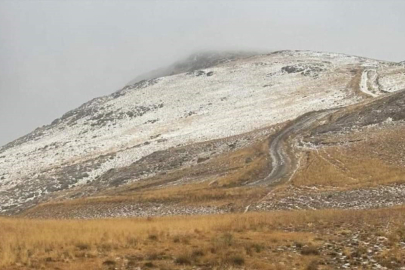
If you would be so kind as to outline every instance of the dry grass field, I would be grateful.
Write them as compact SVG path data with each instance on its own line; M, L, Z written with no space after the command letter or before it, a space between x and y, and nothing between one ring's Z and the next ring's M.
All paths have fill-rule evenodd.
M0 269L11 270L34 269L104 269L162 269L208 270L249 269L329 270L336 269L405 269L405 172L404 113L405 95L403 94L366 102L335 113L301 130L306 118L245 134L156 152L126 167L111 169L108 173L85 186L56 192L46 200L30 205L13 217L0 217ZM264 179L283 164L287 166L288 172L264 186L255 185L256 181ZM358 85L361 76L357 70L353 84ZM276 157L273 150L281 156L279 163ZM281 140L282 147L272 144Z
M339 264L355 265L360 269L373 269L375 263L393 270L405 265L405 207L373 210L331 210L276 212L179 217L169 217L133 219L85 220L47 220L0 218L0 269L171 269L336 269Z
M403 138L405 133L405 126L393 126L388 129L382 129L377 126L367 128L348 134L328 136L321 137L321 142L328 146L313 150L305 151L302 155L300 162L300 166L292 179L292 184L296 186L316 186L323 189L331 188L336 189L351 189L394 184L400 184L405 182L405 143ZM351 141L351 143L342 146L343 142Z

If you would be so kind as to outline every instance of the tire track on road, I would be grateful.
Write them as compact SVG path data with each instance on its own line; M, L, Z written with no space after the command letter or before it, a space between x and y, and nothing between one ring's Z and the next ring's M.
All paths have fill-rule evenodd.
M274 136L270 143L269 150L270 155L272 160L272 169L270 173L263 179L250 183L248 185L271 185L278 184L283 178L289 174L292 170L293 165L284 146L286 139L292 135L301 133L304 130L311 126L314 122L337 110L325 110L321 111L316 111L305 114L295 120L289 125L278 132Z

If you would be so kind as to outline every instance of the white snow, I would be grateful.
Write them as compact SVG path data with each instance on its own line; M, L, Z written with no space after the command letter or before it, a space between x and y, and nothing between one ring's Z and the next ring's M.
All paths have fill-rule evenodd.
M35 191L41 186L41 177L67 165L75 164L110 153L116 153L115 157L105 162L98 168L88 172L89 176L80 180L79 185L92 180L112 168L127 166L149 154L172 147L232 136L290 120L310 111L349 105L361 101L362 97L356 96L348 86L354 76L350 71L363 65L380 67L378 61L338 54L301 51L286 51L281 53L257 56L224 64L203 71L214 72L213 76L186 74L182 74L160 78L156 83L140 89L125 90L126 94L117 98L110 96L91 102L87 107L97 109L97 114L106 114L114 111L111 122L101 127L91 127L88 123L90 116L79 119L76 125L68 126L68 119L54 126L37 140L33 140L0 152L0 170L0 189L0 211L5 204L22 203L6 192L19 184L36 183ZM300 72L290 73L280 72L283 67L297 64L312 65L320 65L325 69L316 76L304 76ZM394 84L405 85L405 77L395 73L391 76L389 67L385 65L381 85L394 91ZM163 103L163 107L151 110L138 117L117 117L117 112L135 111L139 106L152 107ZM368 72L364 71L360 87L362 91L374 96L367 88ZM42 189L37 196L45 194L47 190ZM54 142L60 147L49 147ZM390 69L399 70L397 66ZM156 120L153 124L147 121ZM159 134L158 138L150 139ZM39 150L47 146L46 150ZM157 141L164 138L163 142Z
M361 79L360 86L360 90L366 94L371 96L373 97L377 97L378 95L374 93L369 90L369 74L373 71L370 69L365 69L362 74Z

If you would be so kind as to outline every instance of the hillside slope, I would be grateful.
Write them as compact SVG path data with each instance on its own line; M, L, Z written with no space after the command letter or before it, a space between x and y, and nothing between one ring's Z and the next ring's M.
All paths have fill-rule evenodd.
M255 186L249 187L251 196L239 204L231 206L234 196L247 193L243 190L233 190L224 196L224 188L249 186L273 171L272 157L267 148L273 137L291 121L309 112L344 108L356 104L361 104L379 96L405 88L405 69L402 65L340 54L299 51L282 51L264 55L253 56L224 63L204 69L135 83L109 96L97 98L66 114L52 123L0 148L0 213L13 214L43 202L52 202L72 198L127 194L118 201L130 210L115 211L114 216L138 215L139 203L147 201L138 196L138 202L128 206L128 191L156 187L165 187L164 194L177 194L174 201L182 201L185 197L177 198L178 192L170 189L194 183L192 193L208 196L204 200L211 196L225 197L218 208L211 205L202 208L191 204L174 213L198 213L224 211L242 208L254 201L266 190ZM112 211L109 204L105 210L101 209L101 216ZM204 193L208 184L217 188ZM162 207L152 203L148 209ZM295 153L293 148L285 150L288 154ZM294 156L289 155L294 166ZM102 208L102 204L97 204L97 209Z

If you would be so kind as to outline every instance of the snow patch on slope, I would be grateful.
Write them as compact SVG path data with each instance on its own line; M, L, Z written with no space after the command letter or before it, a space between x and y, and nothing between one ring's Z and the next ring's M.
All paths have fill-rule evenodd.
M404 78L390 75L391 67L384 63L357 57L330 53L284 51L265 55L256 56L225 63L214 67L136 83L125 87L112 95L95 99L68 113L48 126L42 128L0 149L0 212L9 210L49 194L89 182L111 169L127 166L154 152L172 147L232 136L290 120L310 111L346 106L361 101L348 86L354 75L351 70L368 66L383 67L386 72L380 84L385 85L404 84Z

